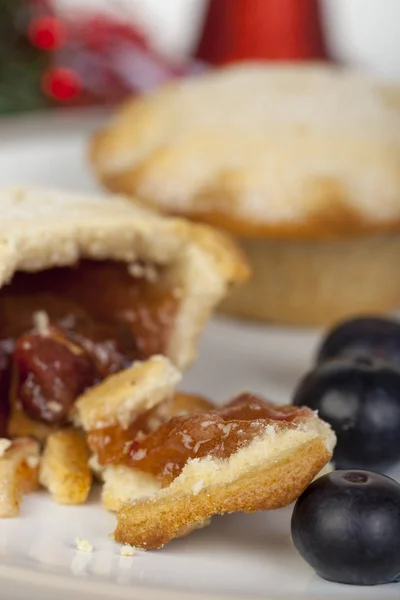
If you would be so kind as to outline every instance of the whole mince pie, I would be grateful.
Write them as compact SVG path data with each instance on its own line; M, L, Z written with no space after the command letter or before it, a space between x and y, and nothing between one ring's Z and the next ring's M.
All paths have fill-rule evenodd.
M331 324L358 314L388 312L396 310L400 302L400 176L400 85L354 69L315 61L289 64L258 60L243 62L206 71L198 77L180 78L144 95L134 94L91 140L91 159L95 174L107 189L140 197L145 203L169 214L178 214L198 222L208 223L234 235L249 259L254 276L222 302L222 310L233 316L286 324L317 325Z
M117 541L144 548L158 548L170 541L208 523L212 515L238 511L250 512L282 507L295 500L330 459L335 442L335 436L330 427L307 407L276 406L250 393L242 394L219 408L205 399L190 395L176 394L175 387L181 378L167 358L154 357L148 361L135 363L128 377L120 373L82 395L75 405L75 423L85 430L92 463L103 482L102 500L105 507L118 513L115 537Z

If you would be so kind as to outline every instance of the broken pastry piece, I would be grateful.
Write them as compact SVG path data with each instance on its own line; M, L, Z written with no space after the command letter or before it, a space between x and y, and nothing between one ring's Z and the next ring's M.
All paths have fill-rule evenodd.
M112 511L117 511L122 508L123 504L133 498L138 498L148 496L161 489L161 483L153 474L128 467L121 464L113 466L112 455L117 463L121 460L121 454L117 459L115 454L116 446L112 452L108 451L107 446L102 444L104 438L102 434L96 440L94 432L89 437L93 449L102 450L102 460L109 464L103 469L102 478L104 483L102 491L102 503L105 508ZM175 416L188 415L212 410L214 406L204 398L189 394L177 393L169 400L165 400L155 407L153 411L145 413L141 418L133 422L127 434L130 440L143 438L143 430L154 431L163 423ZM124 448L125 452L132 448L132 443L127 441Z
M106 509L117 511L125 501L131 498L149 494L160 488L160 483L152 475L125 466L127 454L135 440L142 439L157 429L164 422L176 415L186 415L212 409L213 405L202 397L174 392L181 378L181 374L167 358L160 356L155 356L144 362L136 362L128 369L109 378L84 394L76 401L74 409L74 424L85 429L87 442L92 454L90 463L95 472L104 482L102 494L102 502Z
M83 427L86 433L88 445L104 482L102 498L104 507L118 512L118 523L115 535L117 541L144 548L159 548L174 538L179 537L207 524L213 515L237 511L251 512L263 509L283 507L295 500L331 458L336 437L329 426L307 407L276 406L250 394L243 394L224 406L217 408L205 399L173 392L181 376L166 357L154 357L149 361L135 363L126 378L125 373L117 374L79 398L75 405L75 423ZM109 385L113 379L119 385Z
M246 279L247 267L240 253L228 238L209 228L190 224L178 219L165 218L122 198L83 196L51 190L11 188L0 191L0 353L1 435L12 436L31 435L41 441L72 423L76 398L101 382L129 368L134 361L147 359L155 355L167 356L180 369L185 369L195 358L198 338L212 311L232 285Z
M40 467L40 482L42 486L48 489L55 501L61 504L79 505L85 502L91 489L92 479L92 474L88 464L89 458L89 451L85 439L79 432L72 429L65 429L51 434L47 439Z
M309 409L290 406L275 406L249 394L243 394L227 405L211 412L184 417L175 417L161 425L157 430L141 441L136 441L125 464L153 475L163 487L150 496L133 500L123 506L119 512L115 537L117 541L143 548L160 548L174 538L202 524L214 515L239 511L250 512L283 507L295 500L330 459L335 441L335 436L331 429Z
M16 517L19 513L21 500L24 494L35 491L38 487L38 477L40 456L39 453L39 444L34 440L27 438L19 438L12 441L2 437L0 447L0 518Z
M102 504L107 510L117 511L127 499L149 494L161 487L154 476L123 466L123 457L130 448L133 440L143 434L143 429L147 432L156 429L167 417L169 407L172 403L176 387L180 381L182 375L169 360L162 356L155 356L144 362L137 361L129 368L110 377L81 396L75 403L73 418L76 426L82 428L86 433L87 444L92 454L89 463L99 479L104 482L102 493Z
M274 407L250 396L242 396L223 409L187 418L179 417L167 422L135 448L135 456L131 456L130 465L153 474L164 487L150 497L139 499L125 505L118 514L116 540L145 548L158 548L183 532L181 531L216 514L238 511L250 512L281 507L294 501L331 457L335 438L330 428L309 410L290 407Z
M92 388L78 398L74 407L74 425L82 427L86 432L118 426L123 430L127 429L137 415L147 412L156 406L162 401L171 397L174 393L175 389L181 378L179 371L165 358L161 356L155 356L144 362L137 361L129 368L110 377L97 386Z

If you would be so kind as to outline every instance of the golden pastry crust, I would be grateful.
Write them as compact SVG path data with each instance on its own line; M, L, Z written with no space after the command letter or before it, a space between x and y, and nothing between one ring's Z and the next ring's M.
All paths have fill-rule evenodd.
M21 492L19 488L17 475L14 462L9 458L3 456L0 460L0 518L10 518L18 516L20 510Z
M147 549L161 547L195 524L204 522L214 515L239 511L248 512L279 508L289 504L296 499L330 459L335 436L324 423L320 430L304 427L304 431L276 433L272 441L270 431L261 439L256 440L248 447L240 450L226 461L217 461L210 458L189 461L181 474L167 487L149 497L127 504L119 511L115 539L120 542Z
M302 457L290 457L272 465L268 470L254 469L239 479L227 484L213 486L208 492L204 490L195 496L189 494L181 494L172 498L139 501L134 505L127 504L119 511L117 527L114 535L117 542L126 543L145 549L158 549L175 538L192 531L191 525L215 515L236 512L253 512L280 508L288 505L296 499L309 484L322 465L329 459L329 455L319 440L314 440L302 449Z
M40 483L49 490L54 500L60 504L77 505L85 503L91 488L92 474L88 465L89 451L84 439L78 431L67 429L49 435L42 458L40 468Z
M177 219L167 219L148 210L139 204L120 197L107 197L85 196L51 190L11 188L0 190L0 287L9 282L16 271L38 271L52 267L73 265L81 258L97 260L109 259L131 264L138 260L165 267L168 271L172 288L179 296L179 305L166 354L181 368L187 367L195 358L197 339L213 309L227 292L232 284L243 280L247 277L248 269L242 255L229 238L206 227L190 224Z
M76 400L74 407L74 421L77 426L89 431L105 427L118 425L125 430L132 421L134 416L151 409L162 401L171 398L182 376L167 358L160 356L156 356L144 362L137 362L131 367L107 378L100 384L90 389Z
M237 239L253 266L253 278L242 288L235 290L223 302L220 308L225 313L238 317L288 324L326 326L357 315L379 314L395 310L400 304L400 238L396 233L349 240L323 241L315 243L308 241L284 241L261 239Z
M36 441L26 438L18 438L12 441L2 440L3 446L0 458L0 518L9 518L17 516L20 511L20 505L23 495L35 491L38 487L39 462L40 460L39 445ZM3 442L7 442L6 446Z
M94 137L91 147L91 160L99 179L110 189L138 196L145 202L172 214L179 214L210 223L239 234L249 236L300 239L324 239L400 230L400 86L388 86L358 73L324 65L268 65L260 63L247 63L214 71L200 78L171 84L154 93L127 102L105 129Z

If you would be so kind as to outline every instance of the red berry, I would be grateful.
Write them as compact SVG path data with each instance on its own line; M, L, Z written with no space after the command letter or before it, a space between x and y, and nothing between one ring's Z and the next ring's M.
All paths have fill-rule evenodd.
M34 19L30 24L28 30L28 37L32 44L42 49L51 51L60 48L64 43L66 39L66 31L61 21L55 17L49 16L44 16Z
M82 88L81 81L78 75L71 69L59 67L48 69L45 73L42 79L42 87L45 94L58 101L68 101L77 97L80 93Z

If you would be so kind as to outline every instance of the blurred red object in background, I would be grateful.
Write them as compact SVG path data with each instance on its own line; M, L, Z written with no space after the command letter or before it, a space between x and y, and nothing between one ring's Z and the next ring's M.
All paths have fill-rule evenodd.
M32 44L44 50L55 50L61 47L66 42L66 31L64 26L60 19L50 15L38 17L31 21L28 27L28 38Z
M85 91L92 96L93 100L97 99L105 102L118 100L130 93L143 91L161 84L172 78L185 74L186 70L183 66L174 64L154 48L141 29L139 25L131 20L123 21L122 16L118 18L104 14L89 14L81 11L74 19L65 19L69 42L54 58L57 65L67 66L74 69L84 84Z
M206 62L217 65L250 59L295 60L323 59L327 57L322 28L318 0L211 0L209 7L204 29L196 54L197 58Z
M109 103L118 101L130 94L147 90L163 83L172 78L186 74L188 66L174 64L154 48L138 24L129 19L124 22L121 15L117 17L105 14L94 14L80 9L62 19L49 15L39 17L32 21L28 28L28 36L32 44L52 52L51 66L44 74L42 80L42 90L51 99L60 102L99 103Z
M187 54L179 57L157 44L156 35L161 35L163 23L160 19L156 28L146 27L146 20L140 17L140 12L130 12L128 3L122 3L118 11L109 11L97 4L76 3L67 10L62 9L59 0L0 0L0 68L3 90L0 96L0 113L39 108L61 103L67 104L110 103L116 102L133 93L140 93L158 86L173 78L194 74L214 65L249 59L290 60L320 59L326 57L318 0L209 0L206 5L206 19L188 12L186 19L196 18L196 25L187 22L188 29L200 31L200 43L195 56ZM149 11L146 19L155 18ZM163 7L165 0L158 0Z
M42 88L45 94L57 101L63 102L72 100L78 97L82 89L82 83L78 75L70 69L59 67L47 69L42 78Z

